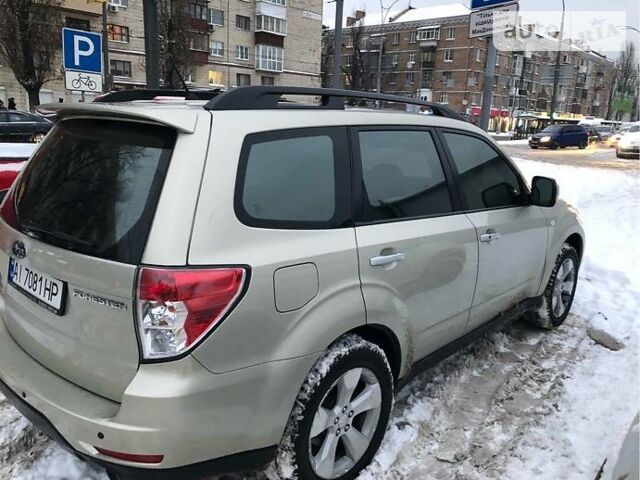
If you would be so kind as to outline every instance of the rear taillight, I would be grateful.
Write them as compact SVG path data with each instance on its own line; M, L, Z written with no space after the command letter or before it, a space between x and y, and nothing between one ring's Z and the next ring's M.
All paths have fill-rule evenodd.
M139 335L141 340L143 357L147 359L160 359L174 357L182 354L194 347L214 328L235 305L243 289L247 273L244 268L234 267L207 269L164 269L143 267L139 273L137 302Z

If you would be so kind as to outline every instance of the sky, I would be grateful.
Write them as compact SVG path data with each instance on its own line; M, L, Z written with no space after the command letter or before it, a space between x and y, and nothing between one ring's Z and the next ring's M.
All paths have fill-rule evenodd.
M574 12L587 12L591 11L606 12L616 11L626 15L626 24L640 29L640 2L636 0L565 0L567 10ZM396 0L382 0L385 9L393 4L392 11L401 10L407 7L410 1L412 7L426 7L456 3L463 3L469 6L470 0ZM559 20L562 6L562 0L520 0L520 11L533 10L557 11ZM380 0L344 0L344 17L348 16L357 9L380 13ZM326 23L332 26L335 13L335 0L324 0L323 16ZM626 37L640 47L640 33L629 30Z

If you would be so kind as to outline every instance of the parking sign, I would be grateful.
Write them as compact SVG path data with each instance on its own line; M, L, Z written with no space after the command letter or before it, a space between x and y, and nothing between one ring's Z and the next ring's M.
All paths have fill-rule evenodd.
M98 74L102 74L102 34L67 28L62 28L63 46L63 62L65 70L79 71Z

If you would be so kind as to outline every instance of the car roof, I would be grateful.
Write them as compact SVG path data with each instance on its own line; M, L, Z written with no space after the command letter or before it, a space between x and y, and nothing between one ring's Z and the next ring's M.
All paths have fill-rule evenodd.
M199 100L174 99L158 101L150 100L109 103L77 103L71 104L57 103L42 105L42 109L54 112L60 119L78 117L109 117L126 118L142 121L149 121L169 126L185 133L193 133L199 116L212 114L214 118L225 117L230 120L256 122L256 132L266 127L268 131L276 128L291 128L299 124L309 126L368 125L385 125L389 124L406 125L435 126L461 129L486 135L484 131L467 122L435 115L428 115L395 110L356 109L336 110L328 110L311 108L295 109L273 109L208 111L203 108L206 102ZM278 119L278 127L273 124L272 119Z

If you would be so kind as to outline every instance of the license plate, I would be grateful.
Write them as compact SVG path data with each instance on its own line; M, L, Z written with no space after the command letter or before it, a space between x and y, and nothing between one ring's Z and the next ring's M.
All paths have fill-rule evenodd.
M10 285L23 294L42 307L59 316L64 315L65 300L67 287L66 282L61 281L44 274L26 265L19 262L15 258L10 258L8 276L8 281Z

